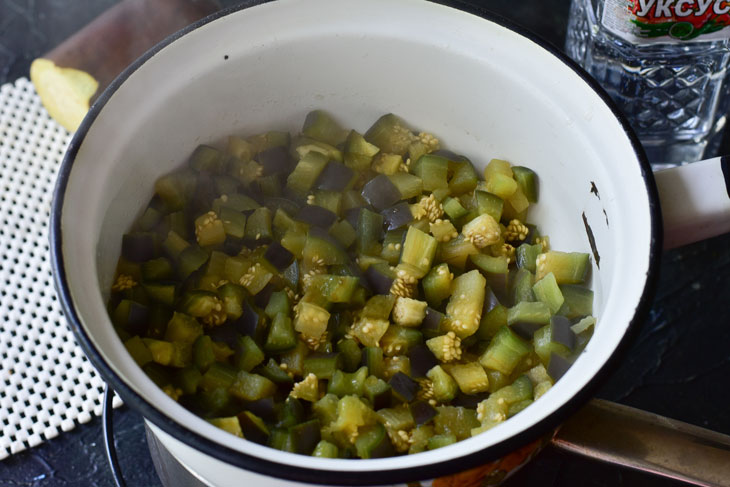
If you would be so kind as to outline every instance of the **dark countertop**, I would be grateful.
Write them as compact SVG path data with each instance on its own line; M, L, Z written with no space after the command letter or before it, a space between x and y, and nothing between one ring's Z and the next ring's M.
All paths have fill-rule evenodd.
M624 361L599 390L598 396L730 435L730 415L726 412L730 399L730 355L727 350L730 341L730 234L664 253L659 287L648 319ZM28 75L30 61L52 48L117 0L0 0L0 85ZM0 462L0 486L44 487L49 486L113 486L113 481L105 459L100 420L97 418L35 448L14 455ZM548 448L506 483L508 487L528 485L553 486L617 486L666 487L684 484L590 460ZM114 413L115 438L123 471L129 486L160 486L147 449L141 416L123 406ZM527 0L520 2L492 0L472 1L524 25L557 46L562 46L569 0ZM723 151L730 153L727 134ZM232 0L221 1L224 6L236 3Z

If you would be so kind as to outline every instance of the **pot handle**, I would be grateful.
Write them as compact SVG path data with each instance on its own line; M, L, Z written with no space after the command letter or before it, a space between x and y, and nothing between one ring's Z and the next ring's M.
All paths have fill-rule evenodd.
M114 481L115 487L126 487L126 483L122 475L120 466L118 460L114 439L113 426L113 404L114 390L107 384L105 384L103 398L102 421L102 430L106 455L112 474Z
M664 248L669 249L719 235L730 231L730 156L724 156L657 171L654 174L658 189L664 224Z
M713 487L730 486L730 436L605 400L594 399L565 422L551 443L561 449L603 461L703 486Z

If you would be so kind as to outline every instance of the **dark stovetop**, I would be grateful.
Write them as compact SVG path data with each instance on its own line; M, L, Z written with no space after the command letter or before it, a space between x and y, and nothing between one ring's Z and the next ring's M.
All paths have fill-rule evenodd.
M730 435L730 415L726 412L730 399L730 355L727 351L730 338L730 234L665 253L661 267L660 283L649 317L623 363L615 371L599 391L597 396L725 433ZM0 85L28 75L29 62L56 45L117 0L0 0ZM0 486L112 486L113 482L104 455L100 419L95 419L37 447L14 455L0 463ZM684 485L678 482L631 471L558 451L549 447L506 483L508 487L528 485L553 486L611 486L664 487ZM493 0L470 0L529 28L557 46L563 46L569 0L524 0L520 2ZM123 407L114 413L115 438L123 471L129 486L160 486L147 449L141 417L129 408ZM234 4L235 0L223 0L223 6ZM727 139L723 145L725 153L730 153Z

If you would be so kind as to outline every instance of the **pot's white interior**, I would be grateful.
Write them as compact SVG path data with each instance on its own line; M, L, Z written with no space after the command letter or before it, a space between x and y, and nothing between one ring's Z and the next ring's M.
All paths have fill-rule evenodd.
M307 459L308 466L330 470L402 468L454 457L492 445L523 430L558 409L593 377L623 336L642 293L649 261L650 223L648 199L634 151L619 122L593 91L567 66L538 45L498 25L449 8L417 0L310 0L306 1L283 0L233 13L191 32L155 54L123 83L101 110L78 151L63 202L63 258L73 302L89 336L108 363L127 384L171 418L217 443L285 464L298 464L303 459L232 437L186 411L157 388L134 363L113 330L103 304L120 248L121 236L151 196L155 178L181 164L198 143L217 143L227 134L251 134L276 127L297 131L309 109L323 108L336 115L343 125L364 132L382 113L395 112L416 127L438 135L446 147L466 154L480 169L494 157L536 169L541 181L540 201L530 216L550 238L554 250L591 252L581 216L584 212L594 232L600 257L600 270L593 265L595 312L600 316L596 332L583 355L562 380L533 406L485 434L436 451L398 458L361 461ZM592 181L598 189L600 198L590 192Z

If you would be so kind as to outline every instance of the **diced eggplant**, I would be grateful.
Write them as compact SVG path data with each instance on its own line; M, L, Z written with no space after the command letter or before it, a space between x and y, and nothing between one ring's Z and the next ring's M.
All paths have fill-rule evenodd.
M288 428L302 422L305 416L305 412L304 407L300 400L289 395L278 410L277 417L276 427L281 428Z
M153 259L156 255L156 239L154 233L146 232L138 232L136 233L130 233L123 235L122 242L122 257L127 260L133 262L143 262Z
M449 150L445 149L440 149L433 152L433 154L443 157L451 161L456 162L468 160L465 156L461 155Z
M225 198L222 196L213 201L213 209L217 211L216 205L220 206L220 209L224 207L248 215L255 210L262 206L259 202L250 195L242 192L229 194L225 193Z
M344 250L339 242L333 237L324 229L315 226L310 228L308 232L308 237L319 239L323 240L333 247L332 251L335 251L344 255Z
M365 270L364 275L365 279L375 294L388 294L394 281L394 277L387 267L387 266L372 265Z
M264 352L254 339L249 336L243 336L238 339L235 352L234 363L242 379L240 383L241 387L242 399L249 400L259 399L260 397L251 397L250 393L255 395L255 391L245 391L246 387L252 384L260 384L264 377L256 374L251 374L245 375L242 373L251 371L265 360ZM273 389L273 382L269 381L271 384L271 389ZM261 397L266 397L270 394L267 394Z
M235 321L233 323L235 330L242 335L245 335L255 337L259 329L260 316L259 315L248 302L244 301L243 306L243 310L241 316Z
M322 207L315 205L305 205L298 211L296 219L299 221L322 228L327 229L337 220L337 215L334 213Z
M249 411L243 411L238 416L241 427L244 437L248 440L264 445L267 443L270 434L268 429L262 420L251 412Z
M340 220L330 227L329 232L344 248L350 248L357 238L357 233L353 227L347 220Z
M235 256L240 253L244 246L244 241L245 240L228 236L223 244L222 251L229 256Z
M288 215L296 215L299 210L301 205L294 201L290 199L282 197L268 197L263 200L266 207L270 209L275 214L278 209L283 210Z
M377 210L381 211L392 206L401 200L401 195L399 190L390 180L386 175L380 174L365 184L361 193L365 200Z
M379 148L382 152L403 155L407 152L409 146L415 137L411 130L401 118L394 114L390 113L382 116L368 129L364 136L367 141Z
M421 425L427 423L433 419L439 412L426 401L419 400L410 404L410 410L414 420L417 425Z
M367 254L371 255L379 251L381 246L380 242L383 237L383 217L378 213L373 212L367 209L362 208L358 216L358 222L356 226L357 233L357 250L359 254Z
M234 348L240 336L236 322L227 322L222 325L213 328L208 331L207 334L213 341L224 343L230 347Z
M410 402L414 400L419 389L419 386L417 382L404 373L399 371L392 376L388 383L392 388L394 393L405 402Z
M315 419L291 427L289 430L294 452L305 455L310 455L321 439L321 428L319 420Z
M208 252L197 245L191 245L187 247L180 253L178 261L178 274L180 278L185 279L191 275L194 272L201 268L207 261L209 257Z
M375 347L364 347L362 355L362 365L368 367L369 373L374 376L384 378L383 353L382 349Z
M293 377L289 376L286 371L281 368L279 363L271 357L266 365L262 365L254 369L254 372L265 377L273 382L277 384L282 384L289 389L294 381Z
M358 456L363 459L388 457L394 455L395 451L384 427L379 423L362 428L363 431L358 436L355 442L356 451Z
M428 306L426 313L426 315L421 325L421 329L425 337L436 336L441 334L441 324L444 318L444 314Z
M282 146L275 146L261 151L256 157L257 161L263 168L263 176L268 176L274 174L288 174L293 167L293 162L286 147Z
M202 172L197 177L196 186L189 205L190 208L193 213L204 213L210 208L213 201L219 196L216 191L211 175L206 172Z
M537 178L531 170L492 159L481 182L473 164L464 156L440 149L436 136L411 129L393 113L381 117L365 135L343 130L326 112L314 110L294 140L285 132L269 132L246 138L231 137L226 152L200 145L186 168L158 179L153 199L124 237L115 286L108 304L113 324L129 353L157 385L181 391L178 403L231 433L281 451L332 458L374 458L420 452L464 440L522 411L564 374L591 336L593 293L585 284L590 268L590 255L552 251L533 225L526 223L528 204L537 200ZM514 218L528 226L527 239L521 226L516 239Z
M535 323L524 321L519 321L510 325L511 330L522 338L526 340L532 340L534 333L541 328L543 325L539 323Z
M558 380L565 374L572 364L569 360L562 356L553 352L552 351L547 369L547 372L554 381Z
M269 197L281 197L283 193L284 183L284 179L282 174L277 173L266 176L259 177L252 185L252 188L261 195L261 199Z
M129 305L128 312L124 326L127 331L134 335L139 335L143 334L148 324L149 310L147 306L134 301L129 301Z
M266 422L275 422L277 414L275 401L273 397L267 397L254 401L246 403L246 408L251 412Z
M190 166L197 171L202 171L217 172L221 170L223 165L223 154L216 148L206 145L200 144L193 152L189 161Z
M321 379L332 379L335 372L341 369L344 358L340 352L333 352L331 353L317 353L309 355L303 360L303 375L306 376L311 373Z
M342 362L343 371L350 373L355 372L358 368L362 360L362 351L357 341L351 338L347 338L339 341L336 346L336 350L340 353Z
M359 216L360 212L362 208L358 207L354 207L356 208L351 208L345 211L345 220L354 228L358 228Z
M576 336L571 327L572 323L568 318L559 315L551 316L550 325L552 328L552 332L551 336L553 342L563 344L571 350L575 349L576 340Z
M381 214L383 215L385 224L388 231L397 229L402 227L413 221L413 216L410 207L407 203L402 201L393 206L382 211Z
M465 394L462 392L458 392L455 398L449 403L453 406L468 408L472 409L476 409L479 403L486 399L489 395L488 391L474 394Z
M260 308L265 308L268 303L271 296L277 289L275 285L269 282L253 297L254 300L254 304Z
M392 388L383 380L371 374L366 380L364 384L364 392L365 396L370 402L374 410L378 410L388 406L391 404L392 392Z
M335 161L331 161L320 174L316 183L315 182L315 187L322 190L343 191L349 188L352 184L356 176L355 172L350 168L341 163Z
M303 124L302 130L302 134L313 139L324 142L333 146L336 146L344 141L348 134L348 131L341 128L337 122L326 112L322 110L313 110L308 113Z
M286 283L293 289L297 289L299 282L299 263L295 260L286 269L282 271L282 276Z
M500 302L495 294L492 290L491 287L487 286L485 292L484 308L483 309L482 316L483 316L490 311L500 304Z
M432 368L438 364L438 362L435 356L425 344L418 344L411 347L408 354L410 360L411 370L411 375L416 378L421 377L426 377L427 372Z
M268 262L272 264L276 269L282 272L291 264L294 259L294 255L280 244L278 241L273 241L268 247L264 255Z

